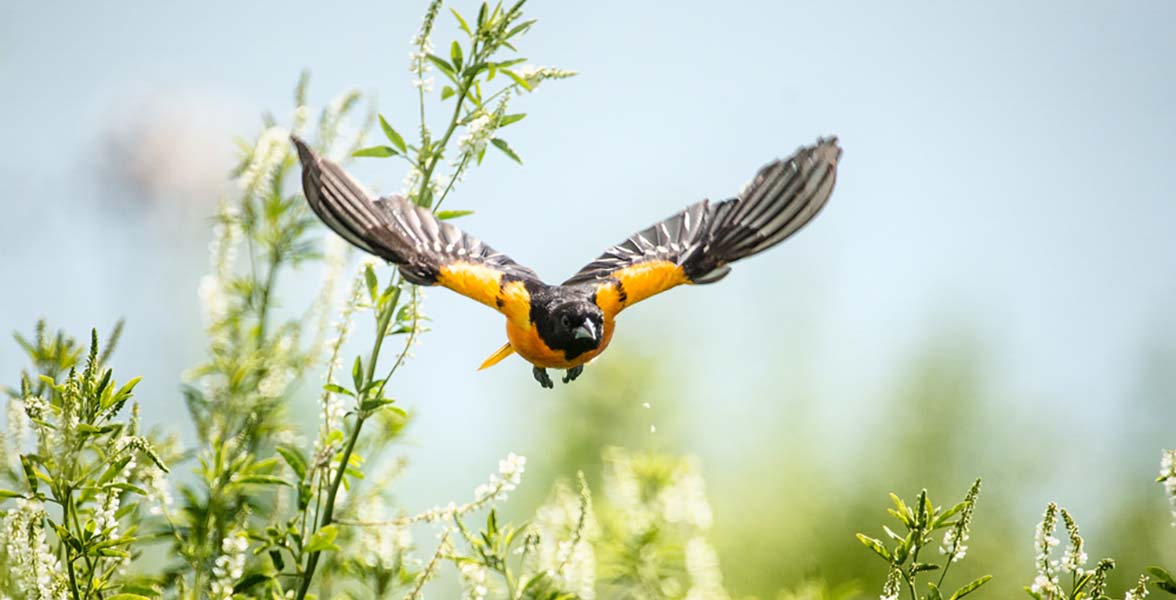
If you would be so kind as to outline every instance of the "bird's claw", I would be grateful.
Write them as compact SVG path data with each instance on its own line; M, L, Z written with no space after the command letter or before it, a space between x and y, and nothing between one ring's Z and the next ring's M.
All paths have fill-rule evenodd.
M571 382L575 380L580 376L583 371L583 365L580 365L566 371L566 375L561 380L566 384Z
M550 389L554 387L554 383L548 374L545 368L537 367L533 367L533 373L534 377L541 385L544 389Z

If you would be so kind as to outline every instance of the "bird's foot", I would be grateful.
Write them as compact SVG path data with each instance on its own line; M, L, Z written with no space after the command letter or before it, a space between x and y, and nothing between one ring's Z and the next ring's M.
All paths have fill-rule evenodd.
M533 367L533 375L536 381L540 383L543 388L550 389L554 387L554 383L548 374L545 368L537 367Z
M584 369L583 365L580 365L566 371L566 375L562 379L563 383L567 384L575 380L580 376Z

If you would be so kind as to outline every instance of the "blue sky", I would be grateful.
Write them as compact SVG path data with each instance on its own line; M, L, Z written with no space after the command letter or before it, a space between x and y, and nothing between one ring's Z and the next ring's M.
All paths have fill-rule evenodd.
M1023 416L1077 407L1057 425L1091 432L1116 411L1137 381L1139 353L1176 332L1176 80L1171 76L1176 47L1176 5L1168 2L904 3L900 9L867 2L579 3L531 1L527 9L542 20L522 47L533 62L581 70L577 79L547 84L515 106L530 113L509 138L527 162L522 168L495 156L460 189L452 207L479 210L461 224L554 282L573 272L608 245L693 201L731 195L765 162L825 134L838 134L845 150L837 189L825 213L787 245L742 264L720 286L676 291L626 313L613 345L647 353L666 347L698 391L687 401L716 426L747 433L749 445L774 433L754 420L762 390L786 355L805 362L828 417L870 427L857 405L893 384L892 375L935 332L962 324L977 332L996 359L994 384ZM151 150L164 169L218 174L232 161L232 134L254 134L262 109L283 113L299 70L310 68L316 104L348 86L370 92L393 122L415 114L406 59L423 3L9 3L0 8L1 174L6 183L0 232L8 247L0 266L0 329L26 329L41 314L79 333L126 315L131 322L118 370L145 374L145 414L159 420L183 413L175 385L180 371L200 357L190 345L200 326L195 294L211 197L183 207L113 201L103 179L108 139L146 113L176 127ZM431 396L437 374L447 370L448 396L421 407L416 462L470 475L450 489L466 490L513 445L509 435L479 438L484 423L511 424L531 402L559 402L558 393L539 396L520 360L477 374L473 368L503 341L500 319L483 308L434 290L427 310L439 318L400 394L407 399ZM392 161L367 161L355 171L377 188L394 189L404 173ZM3 344L0 363L10 373L20 359L13 344ZM453 32L445 16L438 42ZM704 456L715 443L697 440Z

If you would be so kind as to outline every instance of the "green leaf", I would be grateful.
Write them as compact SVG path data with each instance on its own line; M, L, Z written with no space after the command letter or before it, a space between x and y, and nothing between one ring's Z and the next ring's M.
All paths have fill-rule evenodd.
M0 498L23 498L26 497L22 494L14 491L8 490L0 489Z
M532 87L530 83L520 76L511 70L504 68L499 69L506 74L512 79L521 87L528 91L532 91Z
M519 121L526 117L526 113L516 113L518 114L505 115L501 117L498 121L498 128L505 127Z
M891 560L891 555L880 540L858 533L856 536L861 543L873 551L889 563Z
M1170 573L1161 567L1157 566L1147 567L1146 571L1154 577L1153 585L1158 588L1176 596L1176 581Z
M248 484L279 485L291 485L290 483L279 477L268 475L259 475L255 474L242 477L236 480L237 483Z
M130 593L120 593L110 596L105 596L106 600L150 600L150 598L146 596Z
M942 600L942 596L940 590L934 582L928 582L928 586L930 592L926 600Z
M407 147L405 142L401 135L392 127L382 115L379 115L379 122L387 139L391 142L394 147L402 153L407 152Z
M460 44L455 40L451 43L450 56L455 71L460 71L462 67L463 53Z
M360 149L354 152L352 156L359 157L375 157L382 158L395 156L399 154L394 148L387 146L374 146L371 147Z
M456 10L457 9L450 8L451 12L458 22L461 29L465 32L472 37L474 35L473 33L464 19Z
M271 576L261 573L254 572L245 576L237 582L233 589L233 594L244 592L261 583L271 580Z
M363 371L362 358L361 356L357 356L353 365L352 373L354 386L357 391L363 389Z
M429 61L451 79L455 79L455 68L443 59L433 54L428 54L426 57Z
M316 531L308 541L306 546L303 552L318 552L330 550L337 550L340 548L333 543L337 536L338 532L336 525L332 524L323 527Z
M329 392L352 397L355 395L352 391L345 388L336 384L330 383L328 384L324 384L323 389Z
M435 216L440 220L446 220L453 219L472 214L474 214L474 210L444 210L436 213Z
M986 575L971 582L960 588L953 593L949 600L958 600L964 597L978 589L992 579L992 575Z
M361 410L366 411L372 411L395 402L392 398L381 398L379 399L372 399L364 401L361 406Z
M946 525L947 520L954 516L965 508L969 504L965 501L957 504L937 516L933 522L932 527L934 530Z
M456 94L456 92L451 86L445 85L441 92L441 99L445 100L452 96Z
M279 454L297 475L300 481L305 479L308 470L306 462L298 449L290 446L279 446L275 448Z
M367 264L364 271L365 283L369 296L371 302L375 303L379 288L379 284L378 279L371 265Z
M514 150L510 148L506 141L499 138L492 138L491 143L505 154L516 162L521 165L523 162Z

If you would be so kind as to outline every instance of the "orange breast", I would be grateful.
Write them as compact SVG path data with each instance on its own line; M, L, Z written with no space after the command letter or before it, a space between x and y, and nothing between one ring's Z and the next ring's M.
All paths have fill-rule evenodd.
M603 333L600 345L594 350L577 356L570 361L566 359L563 351L553 350L544 343L533 324L521 326L512 320L507 320L507 334L511 345L518 354L534 365L544 368L569 369L584 364L603 352L610 342L614 328L615 320L606 318L604 322Z

